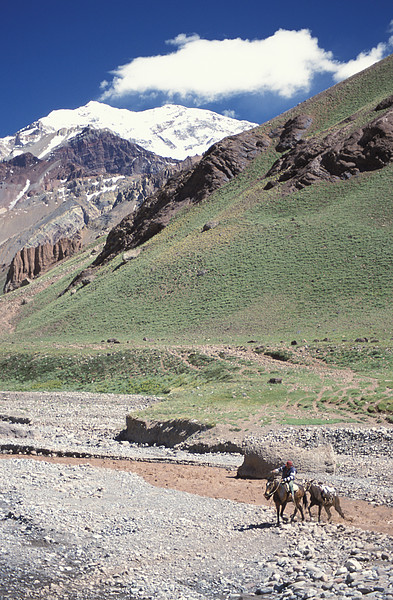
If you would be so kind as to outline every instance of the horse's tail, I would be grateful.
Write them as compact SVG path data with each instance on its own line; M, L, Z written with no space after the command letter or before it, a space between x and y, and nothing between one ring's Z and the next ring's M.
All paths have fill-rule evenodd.
M303 504L306 509L308 505L308 503L306 491L304 491L303 498Z

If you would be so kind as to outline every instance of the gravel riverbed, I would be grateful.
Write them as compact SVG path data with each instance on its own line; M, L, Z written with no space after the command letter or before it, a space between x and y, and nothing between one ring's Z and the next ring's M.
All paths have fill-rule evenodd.
M201 496L152 486L134 473L99 468L89 465L67 465L9 457L0 461L0 599L96 600L117 599L140 600L232 600L264 597L269 599L348 598L393 599L393 534L385 534L357 529L345 523L333 524L305 521L276 527L273 508ZM125 427L125 415L156 400L142 397L80 394L33 394L2 392L0 396L0 447L4 453L13 453L17 448L34 453L88 455L205 464L234 469L243 461L239 454L200 454L162 448L137 447L126 442L116 442L114 438ZM337 438L338 466L333 482L352 491L354 497L382 504L393 500L392 465L389 442L393 430L382 428L346 431L332 428L326 434ZM305 445L314 435L310 429L283 429L279 435L301 437Z

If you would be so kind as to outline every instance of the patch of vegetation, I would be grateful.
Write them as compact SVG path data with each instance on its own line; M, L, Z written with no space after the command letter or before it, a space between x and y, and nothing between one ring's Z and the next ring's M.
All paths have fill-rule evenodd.
M298 418L286 417L281 420L281 424L286 425L300 425L305 426L310 425L323 425L339 423L346 422L352 422L354 419L346 418L320 418L322 417L314 418L308 418L306 416Z
M326 345L323 349L319 347L318 348L312 347L311 352L314 356L328 364L351 369L356 372L370 373L374 373L381 370L386 371L393 371L393 347L385 343L378 346L367 342L352 343L332 344Z
M189 354L187 358L189 363L193 365L198 367L207 365L215 361L212 357L196 352L194 352Z
M269 356L274 359L277 360L281 361L286 362L290 361L292 358L292 354L288 351L280 349L276 350L265 350L264 353L267 356Z

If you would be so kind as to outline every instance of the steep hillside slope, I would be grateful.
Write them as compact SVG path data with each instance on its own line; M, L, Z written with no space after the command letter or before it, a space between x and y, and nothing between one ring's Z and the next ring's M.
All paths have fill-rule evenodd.
M300 336L304 338L346 337L389 338L392 325L393 282L391 278L393 206L390 97L392 93L393 61L393 56L313 98L254 130L223 143L204 156L202 162L151 198L139 215L129 217L108 236L107 245L89 273L95 276L76 280L76 287L64 294L75 272L41 293L24 311L16 329L23 338L39 333L42 338L97 340L112 334L122 340L138 341L144 338L175 341L281 340ZM218 165L228 165L231 144L241 148L246 135L250 153L239 169L230 167L230 177ZM328 176L305 179L316 156ZM134 260L124 262L121 251L139 246ZM364 151L374 159L363 161ZM293 169L303 163L304 172ZM219 179L219 187L211 183Z

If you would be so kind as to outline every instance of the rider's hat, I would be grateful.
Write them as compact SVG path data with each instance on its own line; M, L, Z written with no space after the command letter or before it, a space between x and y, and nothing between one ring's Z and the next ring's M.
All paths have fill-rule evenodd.
M293 466L293 462L289 460L286 462L286 466L288 467L292 467Z

